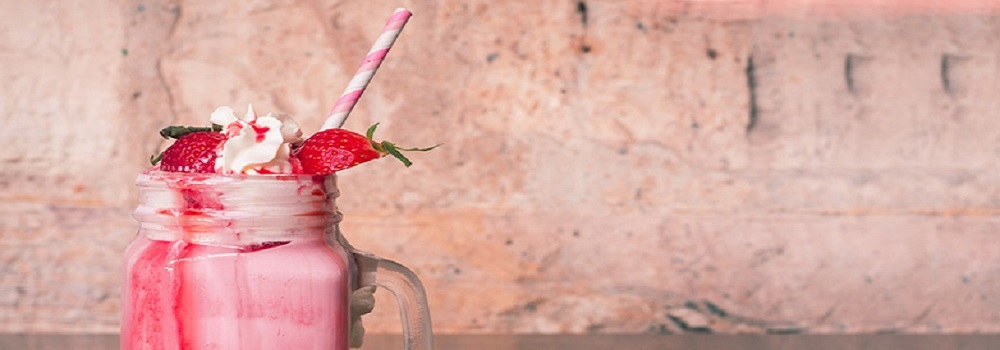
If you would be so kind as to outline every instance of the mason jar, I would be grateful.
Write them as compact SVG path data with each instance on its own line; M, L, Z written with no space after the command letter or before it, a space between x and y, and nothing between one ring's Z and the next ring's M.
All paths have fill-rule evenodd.
M413 273L399 264L351 248L337 228L342 217L334 203L338 193L335 176L194 174L151 171L138 176L139 204L133 215L139 223L138 234L126 249L121 322L121 349L180 350L322 349L343 350L361 345L360 314L371 311L374 285L391 291L399 302L405 349L432 349L431 325L423 287Z

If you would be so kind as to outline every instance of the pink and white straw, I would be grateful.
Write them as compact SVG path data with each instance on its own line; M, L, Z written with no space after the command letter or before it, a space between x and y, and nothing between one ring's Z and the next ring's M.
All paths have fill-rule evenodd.
M380 35L365 58L343 93L337 101L330 114L321 129L340 128L364 91L410 17L412 13L405 9L398 7L389 19Z

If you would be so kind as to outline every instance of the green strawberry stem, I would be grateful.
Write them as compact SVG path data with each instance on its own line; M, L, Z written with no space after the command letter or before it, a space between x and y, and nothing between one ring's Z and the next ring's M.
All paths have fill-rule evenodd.
M366 135L370 142L372 147L381 154L387 154L391 155L403 163L407 167L411 166L412 162L401 153L404 151L418 151L420 152L429 151L444 144L438 144L430 147L422 148L401 148L388 141L375 142L373 138L374 133L379 124L380 123L375 123L367 130Z
M165 139L173 138L177 139L188 134L196 132L200 132L211 131L218 132L222 130L222 126L217 124L213 124L208 127L199 127L177 126L169 126L160 130L160 135Z

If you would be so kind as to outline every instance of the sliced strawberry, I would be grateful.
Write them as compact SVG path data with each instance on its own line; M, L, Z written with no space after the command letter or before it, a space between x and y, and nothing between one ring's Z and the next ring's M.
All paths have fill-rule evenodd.
M381 157L380 153L373 148L371 141L364 136L344 129L334 128L317 132L304 141L300 147L295 151L294 156L300 162L302 172L307 174L324 175L333 173Z
M200 131L186 134L180 137L162 153L161 170L175 172L198 173L215 173L215 162L222 144L226 140L226 136L219 132Z
M374 124L368 130L365 136L348 130L338 128L323 130L312 135L293 151L293 158L298 160L301 167L301 173L317 175L326 175L376 159L388 154L392 155L408 166L412 164L406 157L402 155L401 151L426 151L440 146L440 144L429 148L399 148L389 141L375 142L372 135L379 124Z

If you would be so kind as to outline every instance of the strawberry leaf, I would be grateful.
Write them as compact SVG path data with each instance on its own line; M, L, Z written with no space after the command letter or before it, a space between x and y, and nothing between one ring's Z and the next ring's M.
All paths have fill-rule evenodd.
M374 134L379 124L380 123L375 123L368 128L365 135L374 150L383 155L387 154L391 155L403 163L407 167L411 166L412 162L401 153L405 151L429 151L442 145L441 143L430 147L422 148L401 148L388 141L375 142L374 138Z
M412 165L411 161L405 157L395 145L388 141L384 141L380 144L385 150L386 152L402 162L404 166L408 167Z
M419 152L429 151L443 145L443 143L439 143L439 144L430 147L422 148L401 148L393 146L398 150L401 151L421 151Z
M169 126L160 130L160 134L164 139L168 139L172 138L177 139L188 134L196 132L202 132L211 131L218 132L222 130L222 126L217 124L213 124L208 127L198 127L176 126Z
M382 146L382 145L376 142L373 137L375 131L379 124L380 123L375 123L368 128L366 132L365 136L369 141L372 147L377 151L382 154L387 153L387 152Z
M150 161L153 166L157 165L162 159L163 158L163 154L162 152L157 155L154 155L156 154L150 156Z

